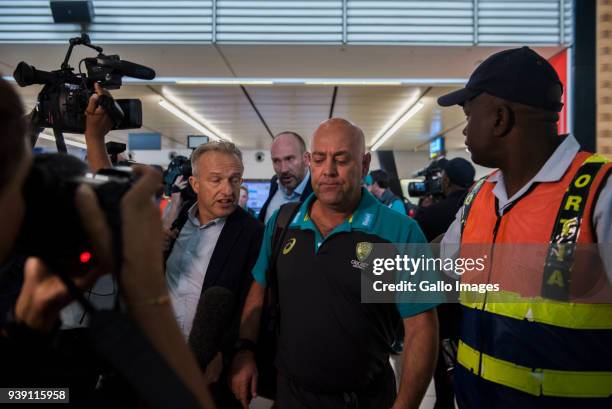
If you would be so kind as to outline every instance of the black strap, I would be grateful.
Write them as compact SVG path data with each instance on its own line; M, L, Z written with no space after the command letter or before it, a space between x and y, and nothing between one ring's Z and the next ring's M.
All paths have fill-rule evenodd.
M477 181L467 194L464 200L463 205L460 221L461 225L461 236L463 235L463 231L465 227L469 213L476 197L480 189L489 175L483 177Z
M276 220L274 234L272 238L272 255L271 262L267 271L266 281L267 285L271 288L274 301L273 305L278 302L277 260L289 225L302 204L301 202L290 202L280 207Z
M570 274L574 261L575 247L582 222L591 187L594 179L605 163L604 159L592 154L578 169L566 191L557 214L550 240L550 244L544 268L541 295L545 298L561 301L569 301L570 289Z
M182 206L177 217L172 224L170 230L177 230L177 238L180 232L187 221L189 214L189 210L193 205L196 201L186 201ZM176 237L170 241L167 251L164 254L164 261L168 261L167 260L171 253L176 240Z

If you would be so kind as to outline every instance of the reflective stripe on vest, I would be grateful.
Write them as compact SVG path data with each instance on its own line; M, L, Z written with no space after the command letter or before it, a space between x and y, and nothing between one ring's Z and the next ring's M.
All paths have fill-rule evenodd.
M612 307L608 304L587 304L560 302L545 299L540 297L530 298L525 298L516 293L505 291L486 293L486 304L484 303L485 295L473 292L469 293L461 293L460 298L461 304L469 308L481 310L519 320L524 320L567 328L589 330L608 329L612 330Z
M612 372L594 371L566 371L531 368L514 364L479 352L459 340L457 361L473 374L477 374L480 366L480 377L489 381L516 389L535 396L586 398L606 398L612 395Z

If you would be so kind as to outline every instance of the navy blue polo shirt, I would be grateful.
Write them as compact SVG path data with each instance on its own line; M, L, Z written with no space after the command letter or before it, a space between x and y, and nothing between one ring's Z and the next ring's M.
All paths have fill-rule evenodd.
M316 198L313 194L300 206L285 235L277 261L277 270L280 310L280 331L277 358L277 365L280 371L306 387L321 392L351 391L368 385L388 364L390 346L396 337L400 319L413 316L435 307L436 304L413 303L375 304L361 302L361 272L353 262L356 258L356 248L359 243L428 243L415 221L385 206L363 188L360 202L354 213L324 238L309 216L310 209ZM262 287L266 285L266 273L272 258L272 242L278 211L267 223L263 242L257 262L252 272L254 278Z

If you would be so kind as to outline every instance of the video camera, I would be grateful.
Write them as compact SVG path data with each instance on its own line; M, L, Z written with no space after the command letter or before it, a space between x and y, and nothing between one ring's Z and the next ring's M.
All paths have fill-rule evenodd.
M105 55L102 48L91 44L88 36L84 33L80 36L69 40L69 47L60 69L53 71L42 71L24 62L19 63L13 74L19 86L24 87L34 84L43 84L44 86L38 97L37 103L32 120L34 128L53 128L56 134L63 132L76 133L85 133L85 113L89 98L94 92L94 84L98 83L106 89L119 89L122 84L122 77L127 76L135 78L150 80L155 78L155 71L147 67L120 59L119 55ZM142 124L142 108L141 101L137 99L114 99L106 94L99 98L99 103L107 112L113 123L113 129L127 129L140 128ZM79 64L79 73L73 73L74 69L68 65L73 48L77 45L83 45L99 52L96 57L84 58ZM87 74L81 73L81 62L85 63Z
M192 170L191 163L190 159L184 156L180 155L173 158L164 174L165 195L169 196L177 191L174 183L179 176L183 176L183 180L188 180L191 175L192 177Z
M415 176L425 177L422 182L410 182L408 185L408 192L411 197L422 197L426 196L439 197L443 195L442 186L442 173L446 160L444 157L431 162L428 166L418 171Z
M122 256L120 202L122 197L133 184L134 178L130 167L120 167L101 170L95 175L88 173L87 165L76 157L66 154L54 153L35 155L31 169L24 186L24 197L26 205L26 212L23 224L16 242L16 253L22 255L39 257L48 265L51 270L59 274L77 275L88 270L93 263L91 243L85 231L75 203L76 188L83 184L90 185L96 194L100 207L105 213L107 222L113 236L115 265L119 267Z

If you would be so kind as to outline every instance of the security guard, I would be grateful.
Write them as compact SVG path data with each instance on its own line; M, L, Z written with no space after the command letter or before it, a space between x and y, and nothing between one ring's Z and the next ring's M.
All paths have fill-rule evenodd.
M599 271L606 302L611 303L609 282L612 278L612 260L609 249L598 257L582 257L577 246L592 243L612 243L612 201L611 164L603 157L582 151L573 135L557 135L558 113L561 109L562 85L551 64L527 47L499 52L489 57L475 70L465 88L438 98L441 106L461 105L468 120L464 133L474 163L498 169L474 185L442 243L461 243L463 252L467 244L500 244L493 249L518 253L525 243L543 243L546 250L537 255L516 254L510 258L494 257L489 266L489 277L505 284L501 291L478 298L462 297L462 321L455 376L457 398L460 408L612 408L612 304L588 303L576 297L578 287L594 271Z
M279 373L277 387L277 404L280 409L367 408L417 408L431 379L437 352L437 321L434 304L361 304L361 270L371 259L372 243L425 243L425 238L415 222L386 207L359 185L368 170L371 156L366 152L362 130L343 119L334 118L322 123L314 134L310 159L313 193L299 208L286 232L276 264L280 310L280 331L276 362ZM272 242L278 211L267 225L259 259L253 271L254 281L245 304L240 334L247 346L257 341L259 316L266 284L266 273L273 259ZM256 396L257 372L252 352L245 348L233 359L232 390L247 409L249 395ZM399 390L396 398L394 377L389 362L389 353L401 315L403 319L405 334L404 370Z

